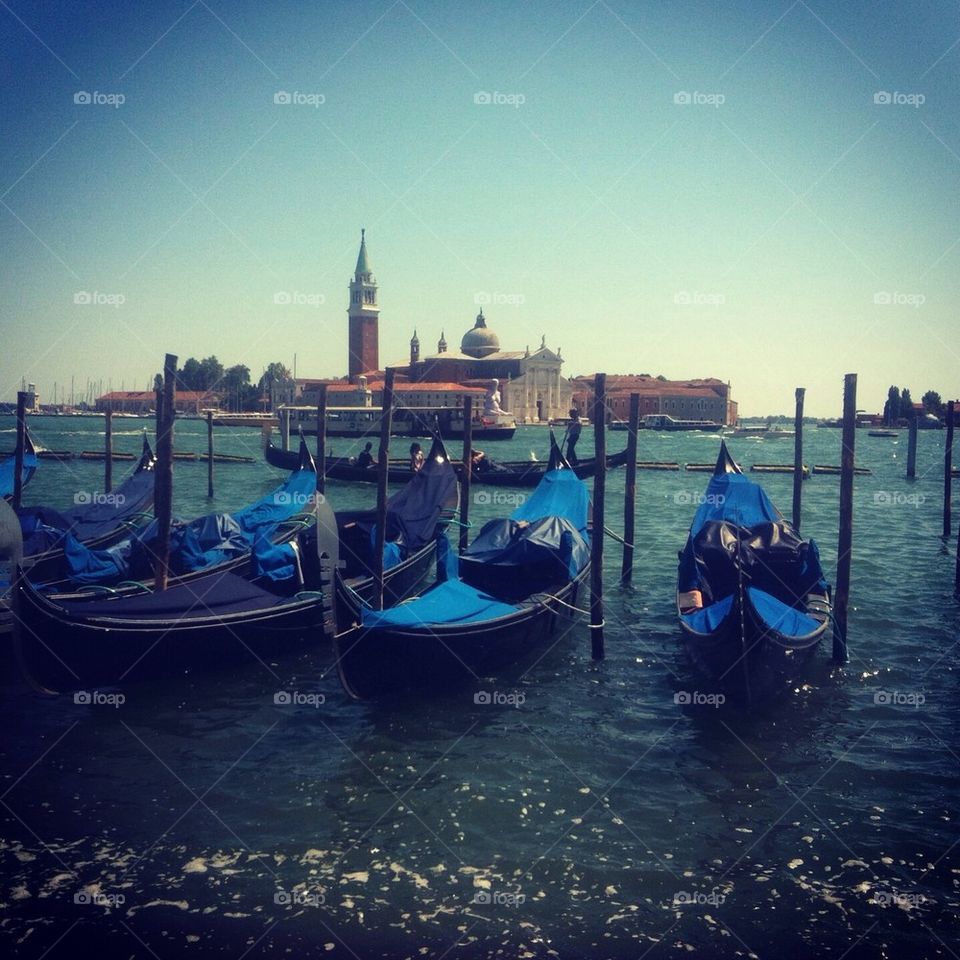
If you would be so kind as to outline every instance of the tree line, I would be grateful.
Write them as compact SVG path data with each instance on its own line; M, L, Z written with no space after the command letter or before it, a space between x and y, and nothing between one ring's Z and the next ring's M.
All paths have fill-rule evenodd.
M256 383L252 382L249 367L241 363L225 368L215 355L199 360L190 356L177 371L176 388L180 390L218 393L222 398L222 408L235 412L258 410L261 406L261 397L269 398L271 387L274 382L292 378L289 369L281 362L270 363Z
M895 386L890 386L887 399L884 406L883 416L885 425L893 425L899 420L913 420L917 415L909 388L899 388ZM922 410L923 414L933 414L939 418L943 417L946 411L946 406L939 393L933 390L927 390L921 398Z

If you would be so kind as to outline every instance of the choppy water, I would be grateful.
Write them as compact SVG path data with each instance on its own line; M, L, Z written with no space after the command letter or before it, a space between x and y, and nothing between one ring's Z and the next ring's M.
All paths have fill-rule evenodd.
M903 480L907 434L895 442L858 435L858 461L875 472L857 480L849 666L837 671L823 650L803 687L761 711L677 705L675 694L706 689L679 654L673 604L676 558L705 475L641 473L638 486L638 558L633 588L618 588L619 547L607 540L607 660L591 663L587 628L575 624L548 650L467 690L381 706L347 701L323 646L281 662L125 689L121 705L37 699L3 665L0 949L27 957L75 956L96 942L103 956L588 957L736 956L955 956L960 899L958 695L957 671L960 607L953 601L953 548L940 541L943 433L920 434L919 482ZM804 486L804 533L819 540L827 570L835 569L838 479L816 476ZM42 464L26 499L67 505L76 491L101 489L102 463ZM262 463L218 466L216 508L232 509L270 489L282 476ZM712 461L719 441L706 435L641 435L641 459ZM48 447L95 448L102 443L102 423L45 419L33 422L33 435ZM181 463L176 470L177 510L187 516L207 510L205 466ZM790 440L731 441L732 453L744 464L792 459ZM546 431L524 427L510 444L489 445L489 453L516 459L546 448ZM808 461L839 463L840 431L807 430ZM223 430L216 441L223 452L257 454L257 431ZM344 508L372 502L373 491L331 484L327 495ZM623 471L608 476L609 524L619 529ZM789 510L791 477L768 476L762 482L780 508ZM178 424L178 449L204 449L203 424ZM274 704L280 690L310 694L313 705ZM133 452L138 444L134 423L114 443ZM493 503L473 506L478 520L505 508Z

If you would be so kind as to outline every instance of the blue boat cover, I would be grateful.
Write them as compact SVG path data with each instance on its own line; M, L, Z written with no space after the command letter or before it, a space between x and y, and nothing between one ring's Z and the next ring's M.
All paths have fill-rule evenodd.
M802 612L784 603L772 595L754 587L747 587L747 594L755 610L767 627L787 637L801 637L809 635L821 628L821 623Z
M207 569L249 553L257 534L262 533L269 541L279 525L303 510L315 488L317 476L313 470L296 470L285 483L254 503L233 514L217 513L207 515L187 523L177 520L171 525L170 546L170 567L176 575ZM73 536L68 538L65 553L71 580L85 584L107 583L119 579L138 579L153 577L151 548L156 538L157 522L153 521L135 535L108 549L93 550L84 546Z
M15 454L0 461L0 497L11 497L14 492ZM28 440L25 446L21 473L22 485L26 485L33 475L38 465L38 457L32 445Z
M729 614L733 603L733 595L731 594L717 602L689 613L681 613L681 619L693 630L702 634L710 634L717 630Z
M740 473L722 444L716 469L694 518L678 567L678 592L700 592L703 608L680 615L683 622L699 633L712 634L725 619L742 582L760 619L769 627L788 637L805 637L821 626L804 612L807 594L829 592L815 540L804 541L796 530L779 513L760 486Z
M361 612L361 625L366 628L419 628L449 624L462 624L490 620L518 612L519 607L499 601L459 580L454 579L438 584L420 597L387 610L379 611L364 607Z
M512 513L509 519L489 521L459 563L459 570L469 583L454 576L455 557L443 538L438 544L438 566L444 579L420 597L386 611L361 610L361 625L366 628L412 628L480 622L504 617L521 609L516 603L548 585L574 578L589 560L590 550L585 537L590 496L584 483L569 469L547 471L532 496Z
M154 470L138 468L111 494L96 498L92 502L80 504L70 510L61 512L43 506L22 508L18 513L24 537L24 556L28 557L63 546L68 530L79 542L96 539L118 529L124 523L132 523L153 501L155 474Z
M703 499L697 510L690 528L691 536L695 536L707 522L727 521L749 528L759 523L782 520L782 516L761 487L741 473L726 473L711 477Z
M251 556L251 574L252 578L266 577L273 581L286 581L296 576L298 571L298 562L296 549L293 543L288 542L275 545L265 531L260 531L255 536Z
M564 518L571 524L574 529L586 536L587 525L589 513L589 491L581 479L570 469L549 470L540 481L531 495L511 513L510 520L531 522L553 516Z

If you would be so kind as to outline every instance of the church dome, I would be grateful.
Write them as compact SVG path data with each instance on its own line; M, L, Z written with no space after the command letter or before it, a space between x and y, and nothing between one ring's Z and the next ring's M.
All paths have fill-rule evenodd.
M487 328L482 308L476 319L475 326L464 335L461 342L461 353L480 359L500 351L499 339L493 331Z

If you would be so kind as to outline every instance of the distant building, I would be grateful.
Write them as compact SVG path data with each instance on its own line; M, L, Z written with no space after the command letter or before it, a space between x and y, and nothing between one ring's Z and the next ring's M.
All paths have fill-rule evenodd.
M696 420L707 420L726 425L734 425L737 420L737 403L731 399L731 385L714 378L673 381L645 375L608 375L606 381L606 403L610 419L628 420L631 393L640 394L640 419L649 414L667 414L675 419ZM574 378L572 382L576 390L574 403L583 415L589 416L593 400L594 375Z
M501 407L514 415L518 422L543 422L568 415L573 393L572 385L560 374L563 362L559 348L555 352L547 347L545 335L538 350L507 351L501 349L499 337L486 323L486 318L481 308L472 328L463 335L459 351L450 351L442 331L436 353L421 358L420 343L415 330L410 346L410 356L408 365L390 365L405 373L411 383L452 383L485 388L496 378L501 394Z
M94 408L99 412L109 411L146 415L154 412L156 399L154 391L114 391L97 398ZM210 391L176 391L174 401L175 412L183 414L198 414L205 409L218 409L220 404L220 395Z

